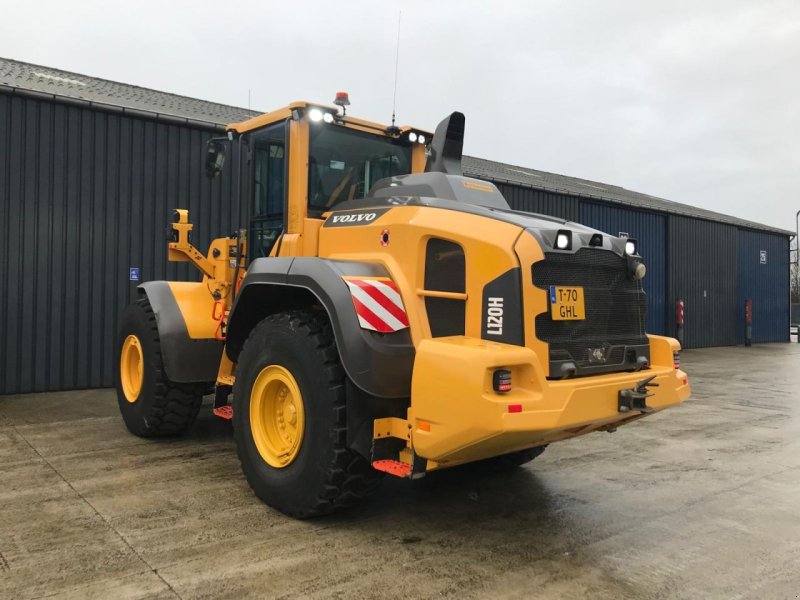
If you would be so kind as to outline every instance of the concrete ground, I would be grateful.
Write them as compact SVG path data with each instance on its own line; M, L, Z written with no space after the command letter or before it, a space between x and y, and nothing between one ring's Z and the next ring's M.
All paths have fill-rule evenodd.
M0 398L0 598L66 597L83 598L291 598L456 597L563 598L797 598L800 593L800 344L686 351L683 358L694 388L694 397L682 406L634 423L613 434L599 433L553 445L538 460L515 472L498 475L453 471L412 483L391 479L368 505L334 517L304 522L291 520L260 503L251 493L240 472L229 427L204 411L190 436L178 440L146 441L128 434L119 418L113 391L100 390Z

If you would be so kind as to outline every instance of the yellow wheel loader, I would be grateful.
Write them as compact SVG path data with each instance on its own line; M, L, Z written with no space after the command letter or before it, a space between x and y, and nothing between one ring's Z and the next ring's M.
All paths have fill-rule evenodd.
M132 433L145 437L178 434L190 427L206 394L214 393L214 414L231 420L243 472L259 499L298 519L316 516L353 504L373 490L384 473L413 480L437 469L486 460L507 465L521 464L539 455L548 443L596 431L607 431L683 401L691 394L686 374L680 369L678 341L645 333L644 266L635 242L555 218L513 211L494 185L461 174L464 115L455 111L433 133L413 127L387 126L348 116L346 95L338 95L335 105L300 102L228 127L228 136L208 142L206 170L213 178L224 166L226 156L236 152L241 162L237 187L250 207L249 223L233 237L215 239L206 255L191 245L189 213L176 210L169 243L169 260L190 262L202 272L202 282L151 281L138 286L138 299L122 315L119 337L118 401L124 421Z

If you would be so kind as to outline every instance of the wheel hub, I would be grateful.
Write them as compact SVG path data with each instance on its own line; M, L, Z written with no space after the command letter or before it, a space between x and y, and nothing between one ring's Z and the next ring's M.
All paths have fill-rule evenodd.
M257 449L263 460L272 467L279 468L286 467L294 461L301 447L304 431L304 410L302 398L297 382L287 369L278 365L271 365L264 368L255 379L251 392L250 405L250 422L253 439Z
M143 352L140 340L134 335L128 335L123 344L120 356L120 375L122 390L128 402L133 403L137 401L141 390L143 379L143 369L144 365Z

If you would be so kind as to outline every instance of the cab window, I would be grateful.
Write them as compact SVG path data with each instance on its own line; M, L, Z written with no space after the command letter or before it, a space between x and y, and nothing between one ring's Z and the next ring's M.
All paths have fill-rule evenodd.
M358 131L340 126L319 123L311 125L309 162L308 215L316 218L340 202L356 198L362 198L380 178L411 173L411 146L407 143L378 135Z
M252 136L253 151L253 196L249 241L249 253L251 259L268 256L283 230L284 224L286 155L286 123L280 123L266 128Z

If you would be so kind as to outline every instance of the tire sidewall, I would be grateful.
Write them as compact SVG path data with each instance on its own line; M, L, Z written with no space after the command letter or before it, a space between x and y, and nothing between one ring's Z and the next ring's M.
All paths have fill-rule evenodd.
M153 331L153 324L141 303L137 302L128 306L122 315L117 342L116 365L116 389L120 411L127 427L134 433L141 435L146 435L151 431L146 419L153 409L153 400L157 391L156 375L160 365L160 354L158 340ZM120 370L120 363L122 348L125 341L129 335L135 335L141 344L143 361L143 376L142 385L137 399L134 403L127 400L122 388Z
M302 500L318 497L326 482L329 465L335 461L336 441L334 402L337 385L343 386L343 382L332 381L331 365L327 365L315 342L298 320L279 316L266 318L254 331L239 358L234 395L234 434L245 474L257 495L271 505L281 510L302 515ZM254 442L250 420L250 395L255 380L264 367L277 364L288 370L296 380L302 396L305 425L298 454L290 464L282 468L271 467L261 456Z

